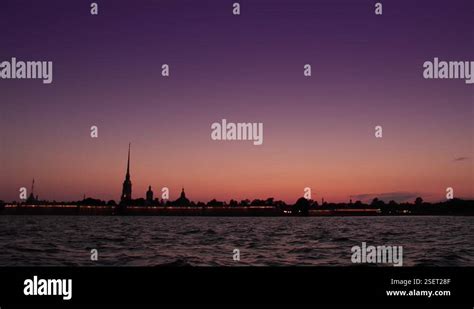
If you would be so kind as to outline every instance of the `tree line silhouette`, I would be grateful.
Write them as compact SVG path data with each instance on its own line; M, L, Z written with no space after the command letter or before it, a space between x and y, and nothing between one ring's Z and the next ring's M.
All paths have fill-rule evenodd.
M301 197L293 204L288 204L281 200L276 200L273 198L248 200L246 199L239 201L232 199L229 202L212 199L206 203L199 201L197 202L186 200L167 201L156 199L149 201L143 198L133 199L125 207L194 207L198 208L215 207L270 207L297 215L308 215L310 211L315 210L373 209L379 210L380 214L389 215L417 214L424 215L434 214L474 215L474 200L452 199L441 202L433 203L424 202L421 197L417 197L412 203L408 202L399 203L391 199L388 203L375 197L370 203L365 203L359 200L354 202L344 203L331 203L325 201L321 203ZM121 205L112 200L106 201L89 197L76 201L35 201L35 205L53 206L58 205L95 206L119 207ZM26 202L15 202L9 203L18 207L30 205L32 203ZM4 208L6 203L0 200L0 210Z

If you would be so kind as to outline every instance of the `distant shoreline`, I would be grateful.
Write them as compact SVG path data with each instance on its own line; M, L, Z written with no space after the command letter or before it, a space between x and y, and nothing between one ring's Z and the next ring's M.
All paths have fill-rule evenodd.
M309 209L302 213L279 208L271 206L209 206L200 207L196 206L157 206L153 207L137 206L124 207L118 206L73 205L27 205L5 204L0 210L0 215L70 215L113 216L204 216L227 217L233 216L238 217L323 217L356 216L433 216L441 215L468 216L474 216L474 211L470 209L461 209L463 210L454 209L450 211L433 211L430 209L422 210L415 208L411 211L391 212L378 208L346 208L324 209Z

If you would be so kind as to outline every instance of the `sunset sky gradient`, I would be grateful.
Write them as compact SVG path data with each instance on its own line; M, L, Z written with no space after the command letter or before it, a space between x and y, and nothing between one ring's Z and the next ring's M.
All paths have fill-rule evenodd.
M54 78L52 85L45 85L39 80L0 80L0 199L7 201L18 200L20 186L30 188L33 176L40 200L80 200L84 195L118 202L126 169L127 147L131 141L131 176L134 198L144 197L149 184L158 193L163 186L170 187L172 200L177 198L183 185L190 200L273 198L293 202L303 194L303 187L312 187L314 200L345 202L351 197L367 200L376 195L400 201L413 201L417 195L428 201L444 200L447 187L453 187L455 197L473 198L473 85L464 84L464 80L423 80L423 63L436 57L445 60L474 60L473 1L423 1L383 1L383 16L374 15L374 1L241 1L241 16L232 16L232 1L99 1L99 16L90 16L90 1L4 1L0 2L0 60L53 60ZM251 141L236 142L212 141L210 125L224 118L233 122L264 122L264 146L254 146ZM170 78L161 77L162 63L170 64ZM312 64L312 78L303 77L303 65ZM375 125L383 125L383 139L375 139ZM90 138L91 125L99 126L99 139Z

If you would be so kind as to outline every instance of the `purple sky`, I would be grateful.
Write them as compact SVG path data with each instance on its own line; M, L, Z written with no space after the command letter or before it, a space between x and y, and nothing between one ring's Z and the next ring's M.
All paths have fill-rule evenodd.
M456 197L473 198L473 87L462 80L423 80L423 63L436 57L445 60L474 60L474 1L383 1L383 16L374 15L374 1L241 1L241 16L232 16L232 1L99 1L99 16L90 16L90 1L18 1L2 0L0 6L0 62L15 57L20 60L52 60L54 64L54 84L44 86L40 80L0 80L1 109L0 120L0 200L18 200L19 187L29 187L33 176L41 199L76 200L86 196L118 200L124 175L128 142L132 142L132 178L134 197L142 197L150 184L157 193L163 185L171 188L171 198L176 198L182 185L192 200L259 198L271 196L292 202L303 194L303 188L309 186L316 200L346 201L352 196L383 195L398 200L412 200L419 195L430 201L443 200L446 187L454 187ZM223 118L236 122L264 122L264 146L253 146L251 142L218 142L210 140L210 125ZM171 66L170 78L160 76L163 62ZM89 135L92 124L99 126L99 139L92 139ZM384 137L375 140L373 128L382 124ZM303 77L303 65L312 64L312 78Z

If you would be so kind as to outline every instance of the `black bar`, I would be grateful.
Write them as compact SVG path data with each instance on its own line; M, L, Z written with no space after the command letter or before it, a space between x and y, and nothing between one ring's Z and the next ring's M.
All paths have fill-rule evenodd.
M398 267L214 267L42 267L35 268L12 267L2 267L0 271L0 308L7 309L13 304L29 304L33 305L50 304L63 305L96 304L215 304L223 303L232 304L401 304L435 305L452 304L472 305L472 288L473 268L417 267L408 268ZM62 296L25 296L23 292L25 279L33 279L33 275L43 279L72 279L72 300L63 300ZM451 296L386 296L386 290L450 290ZM391 285L391 279L415 279L450 279L448 284L398 285Z

